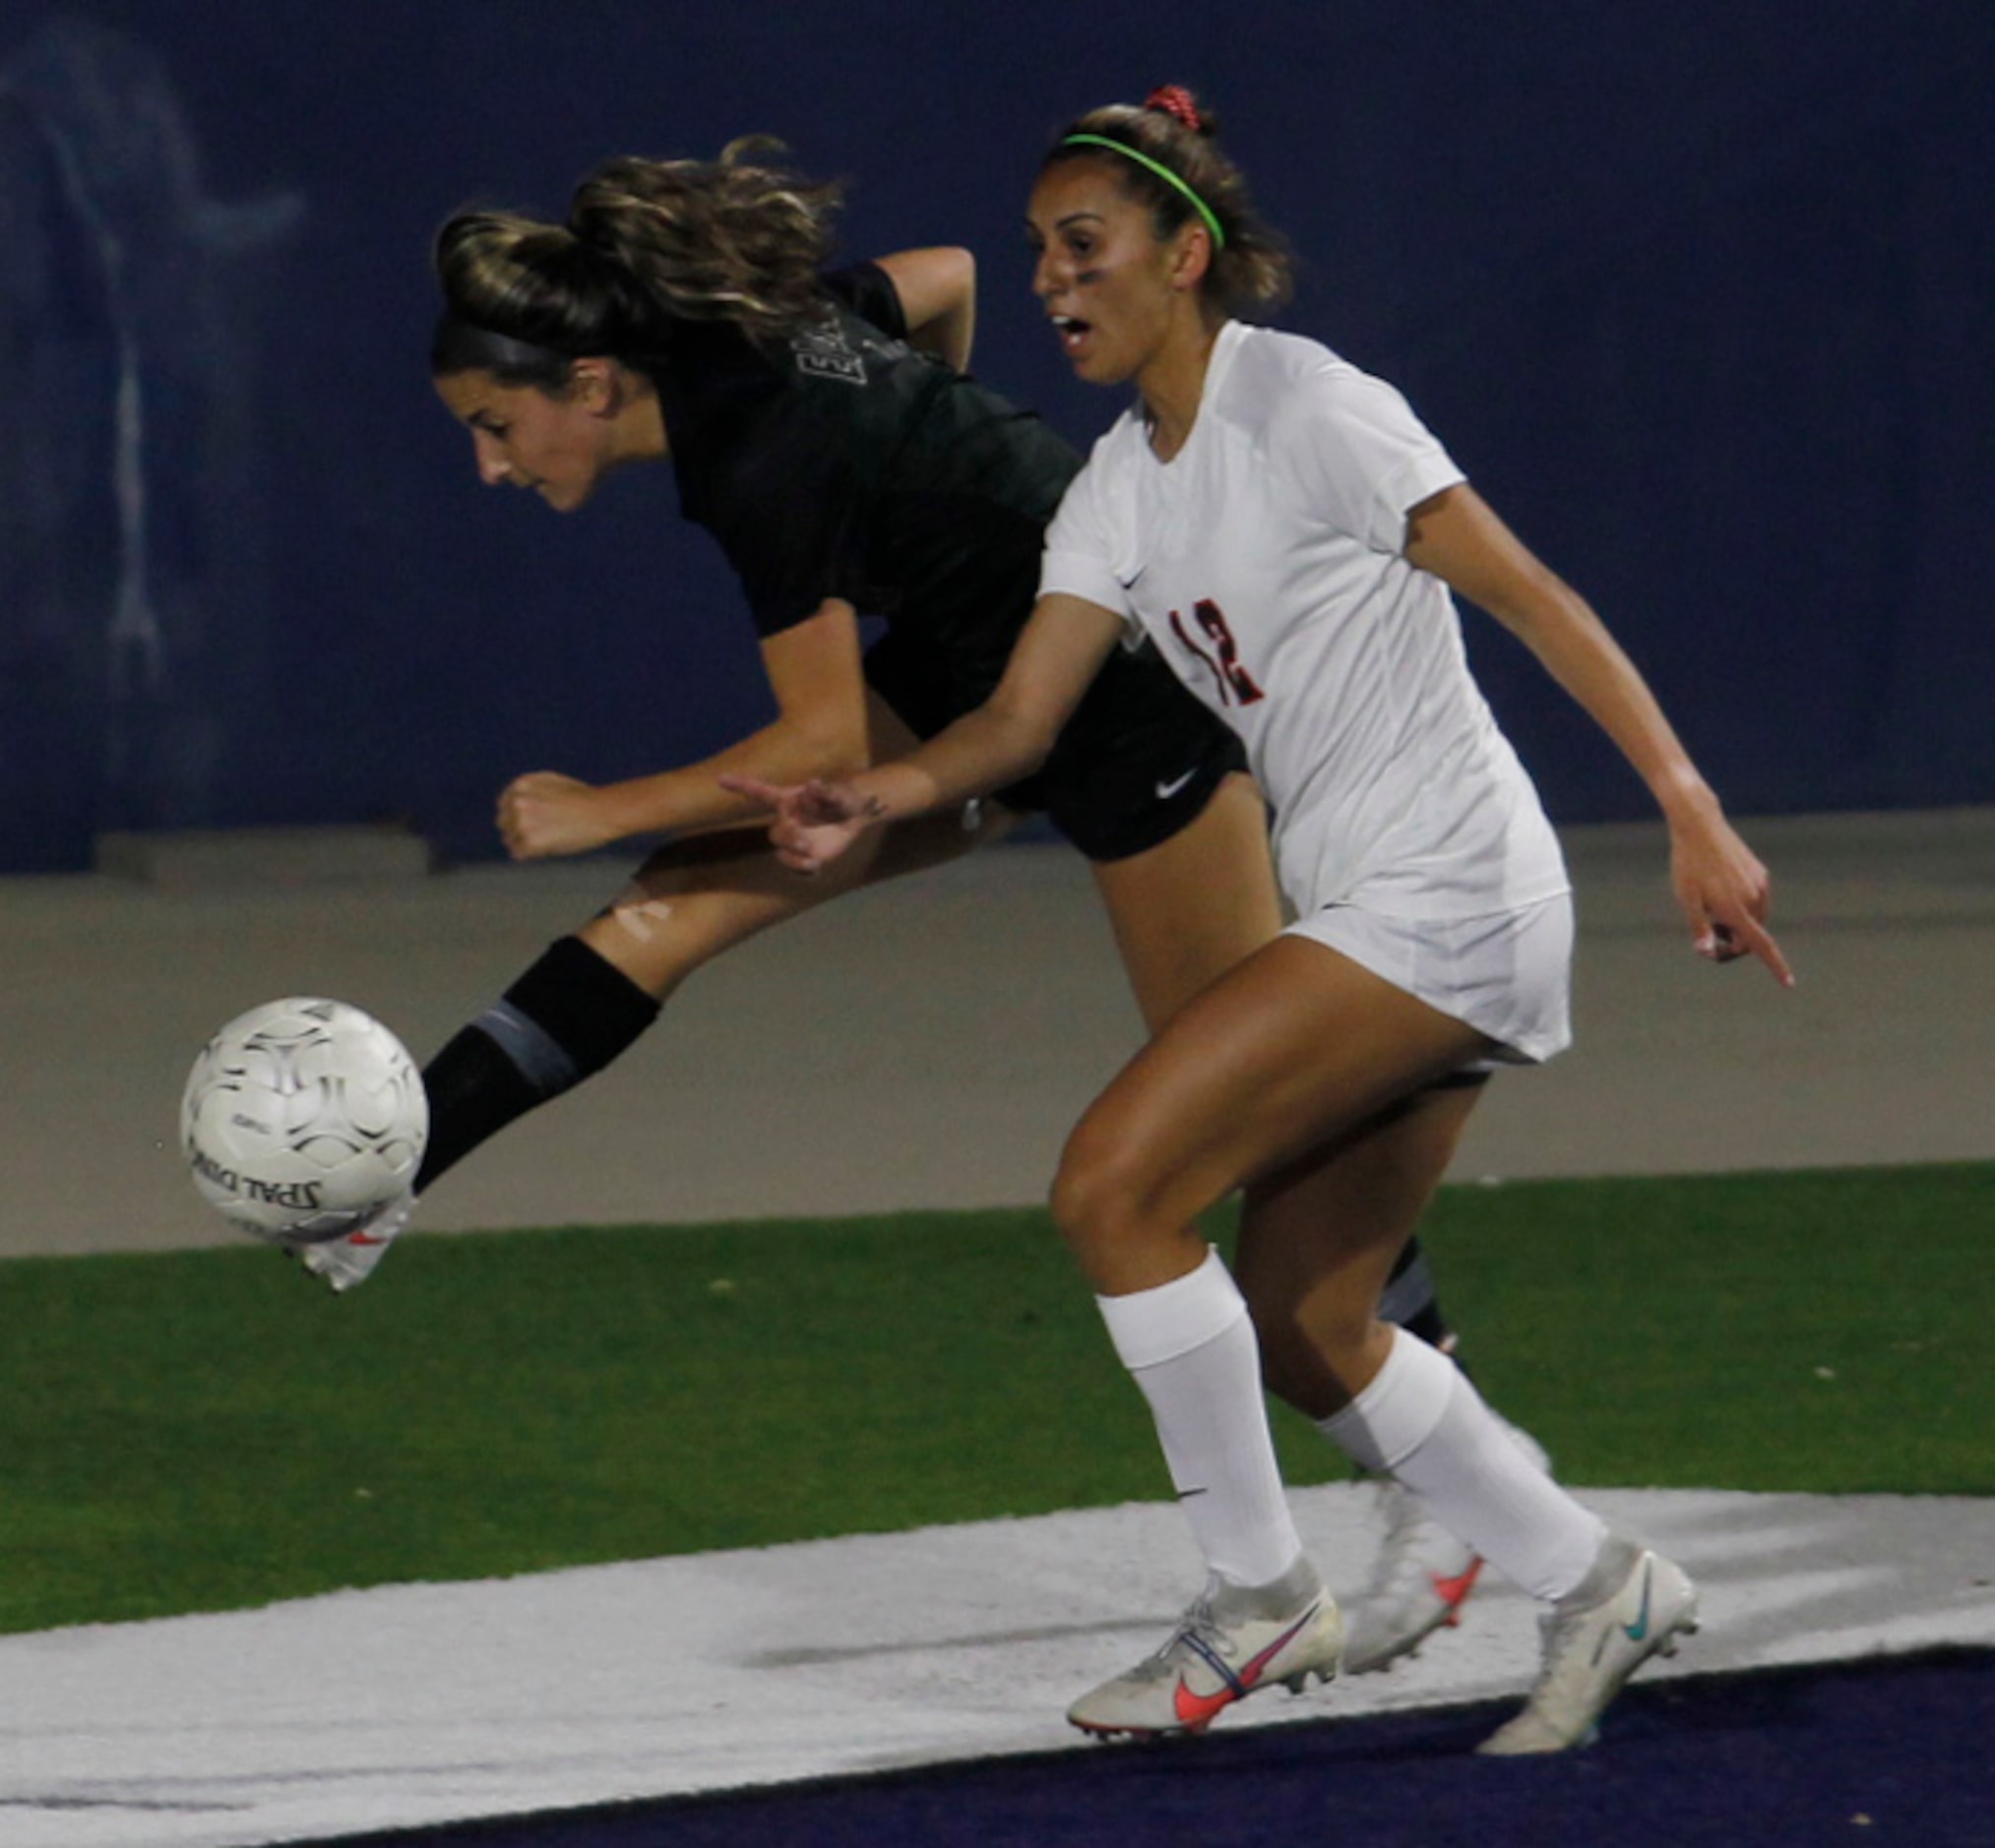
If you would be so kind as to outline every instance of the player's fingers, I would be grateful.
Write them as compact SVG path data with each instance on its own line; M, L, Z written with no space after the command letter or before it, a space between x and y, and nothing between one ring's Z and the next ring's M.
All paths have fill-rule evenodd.
M1679 883L1675 893L1681 916L1693 940L1696 954L1709 959L1715 957L1716 946L1713 916L1706 906L1702 893L1694 888Z
M799 825L816 827L842 820L847 811L844 793L839 786L818 778L812 778L786 793L788 799L783 803L784 812L796 819Z
M1755 955L1782 985L1790 988L1796 985L1796 979L1775 938L1755 917L1742 919L1736 931L1742 945L1734 954Z
M791 793L787 787L771 783L754 777L733 773L723 773L718 778L719 786L724 790L773 809L781 809L785 795Z
M1783 986L1795 987L1795 977L1774 936L1753 915L1742 913L1730 920L1711 919L1697 941L1697 952L1712 961L1723 963L1749 956L1757 957Z

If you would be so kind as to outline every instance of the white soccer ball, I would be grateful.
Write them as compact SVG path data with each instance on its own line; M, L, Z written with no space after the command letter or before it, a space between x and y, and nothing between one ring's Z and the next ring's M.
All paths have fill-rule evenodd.
M181 1142L197 1190L234 1225L257 1236L318 1241L343 1236L407 1189L417 1171L428 1133L428 1103L419 1072L397 1036L363 1011L337 1000L289 997L254 1009L223 1025L196 1059L181 1100Z

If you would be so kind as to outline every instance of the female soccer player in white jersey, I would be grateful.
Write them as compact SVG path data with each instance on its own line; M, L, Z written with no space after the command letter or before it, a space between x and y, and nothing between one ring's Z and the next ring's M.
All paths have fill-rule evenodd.
M1566 1045L1572 907L1558 846L1530 784L1467 674L1451 587L1510 627L1606 730L1653 791L1669 826L1676 891L1699 953L1718 961L1749 953L1791 980L1765 923L1770 888L1634 668L1585 602L1512 536L1395 390L1315 343L1233 318L1284 295L1287 263L1190 95L1177 89L1083 116L1050 150L1029 202L1036 291L1078 375L1138 394L1067 493L1047 536L1039 602L998 690L983 707L909 755L837 786L735 787L773 804L777 847L801 872L825 867L878 823L929 812L1028 770L1126 633L1147 635L1194 694L1239 734L1274 812L1278 867L1297 921L1180 1010L1088 1111L1069 1140L1053 1188L1053 1212L1095 1288L1114 1345L1151 1402L1166 1461L1211 1572L1206 1590L1159 1652L1079 1699L1069 1718L1093 1733L1194 1730L1257 1686L1329 1675L1339 1659L1339 1622L1292 1527L1267 1432L1261 1376L1366 1467L1388 1470L1513 1580L1546 1602L1543 1668L1527 1704L1482 1747L1498 1755L1560 1751L1583 1741L1629 1673L1695 1624L1695 1589L1677 1566L1607 1528L1528 1461L1451 1361L1376 1319L1380 1296L1478 1095L1453 1079L1496 1062L1538 1062ZM1244 1187L1236 1281L1195 1231L1202 1210Z
M824 274L837 190L790 172L768 144L739 143L717 161L616 159L587 176L561 224L485 211L461 214L442 227L434 255L444 306L431 370L444 403L469 428L481 476L572 512L616 468L668 462L684 515L712 531L739 574L778 709L773 723L709 760L601 787L541 770L503 792L499 825L517 858L580 852L632 836L665 836L616 901L550 949L425 1067L432 1126L419 1191L508 1124L601 1070L650 1028L677 985L738 942L855 886L941 861L1002 832L1018 813L1040 809L1090 860L1142 1012L1152 1027L1281 927L1263 806L1232 734L1189 698L1153 654L1121 654L1102 671L1038 772L982 806L972 830L956 815L901 831L808 887L777 866L752 803L718 789L721 770L782 779L841 773L900 753L975 706L995 687L1033 603L1043 529L1081 461L1046 425L966 377L975 306L967 252L925 249ZM1380 1665L1454 1615L1475 1560L1386 1489L1398 1511L1381 1554L1367 1657ZM409 1215L406 1201L358 1234L299 1254L339 1289L363 1281ZM1434 1342L1450 1339L1422 1263L1410 1261L1396 1282L1398 1320ZM885 617L885 635L861 657L859 614Z

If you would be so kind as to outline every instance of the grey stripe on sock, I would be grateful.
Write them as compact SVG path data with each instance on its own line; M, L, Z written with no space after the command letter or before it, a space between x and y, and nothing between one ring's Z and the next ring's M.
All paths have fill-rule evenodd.
M576 1085L582 1075L572 1056L545 1029L503 998L478 1017L474 1024L493 1041L519 1071L523 1077L543 1098L550 1098Z

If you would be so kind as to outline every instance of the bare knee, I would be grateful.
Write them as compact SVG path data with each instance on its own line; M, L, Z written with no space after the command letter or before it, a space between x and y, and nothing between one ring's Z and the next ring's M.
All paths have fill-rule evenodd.
M769 893L732 873L741 863L739 856L724 858L699 851L709 843L697 839L655 852L620 893L580 933L592 948L656 999L662 1000L699 967L752 936L803 908L817 896L802 880L789 882L805 891L793 894L772 881Z
M1069 1138L1053 1184L1050 1207L1057 1227L1097 1291L1104 1294L1122 1294L1169 1283L1203 1261L1205 1246L1184 1215L1170 1205L1168 1180L1091 1112Z
M1132 1199L1135 1177L1126 1173L1103 1138L1091 1135L1086 1119L1068 1139L1051 1188L1050 1210L1061 1235L1091 1270L1090 1253L1109 1251L1133 1237L1137 1215Z

